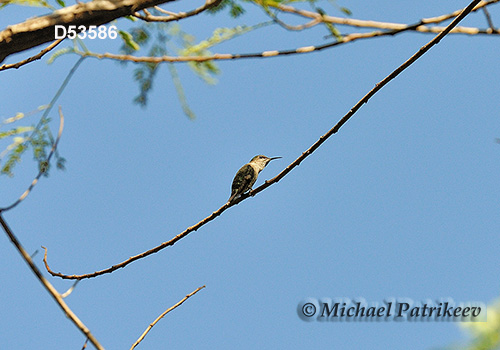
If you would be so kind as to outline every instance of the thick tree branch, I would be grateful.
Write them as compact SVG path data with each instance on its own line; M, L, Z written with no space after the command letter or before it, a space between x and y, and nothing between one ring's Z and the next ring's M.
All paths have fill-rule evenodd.
M39 53L36 55L30 57L19 62L11 64L5 64L1 66L0 65L0 70L10 69L14 68L17 69L22 66L31 62L39 59L54 48L65 39L59 39L53 42Z
M249 197L257 194L273 184L279 181L311 154L322 144L335 133L374 95L381 89L422 56L435 45L445 36L466 16L471 12L474 6L478 4L481 0L474 0L471 4L464 9L444 30L436 36L428 43L422 47L410 58L381 81L361 99L352 108L335 126L322 136L308 149L304 152L286 168L275 177L267 181L262 185L248 193L244 194L232 202L228 202L210 215L196 224L188 228L170 240L163 243L156 247L137 255L133 256L122 262L105 269L88 274L78 275L67 275L55 272L51 270L47 262L47 251L45 251L44 262L47 270L51 275L66 279L77 279L77 280L96 277L116 270L122 268L135 261L158 252L163 249L174 244L178 241L217 217L230 207L239 203Z
M100 25L108 23L118 18L133 14L143 9L175 0L101 0L85 3L81 3L58 10L49 15L29 19L21 23L9 26L0 33L0 64L7 57L12 54L26 50L51 41L55 41L55 25L61 25L68 26L69 24L78 26L82 25L88 27L91 25Z

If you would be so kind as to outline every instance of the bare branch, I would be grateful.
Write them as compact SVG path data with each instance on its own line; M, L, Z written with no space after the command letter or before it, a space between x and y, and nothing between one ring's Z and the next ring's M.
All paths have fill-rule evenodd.
M169 11L166 10L158 6L154 6L154 9L158 10L160 12L168 15L175 16L177 15L177 13ZM145 13L150 15L147 10L144 10Z
M118 18L133 14L138 11L149 7L176 0L109 0L107 1L94 1L81 3L58 10L48 15L29 19L21 23L9 26L0 33L0 63L7 57L12 54L23 51L54 40L55 28L56 25L66 25L84 26L88 28L91 25L100 25L108 23Z
M50 268L47 261L47 250L46 248L43 261L48 272L53 276L59 277L63 279L76 279L78 280L97 277L104 274L111 273L118 269L122 268L135 261L146 257L152 254L156 253L165 248L173 245L178 241L186 236L190 233L197 230L220 215L231 206L240 202L240 200L236 200L231 203L227 203L207 217L196 224L188 228L170 240L163 243L156 247L137 255L133 256L122 262L105 269L88 274L76 275L68 275L53 271Z
M138 339L131 347L130 350L133 350L145 337L152 328L153 327L168 313L181 305L189 298L205 287L205 285L203 285L184 297L184 298L174 305L165 311L152 322Z
M228 202L201 221L185 230L170 240L161 244L160 245L140 254L133 256L122 262L105 269L92 273L80 275L66 275L61 273L57 273L51 270L47 262L47 251L45 252L44 261L46 269L51 275L66 279L80 279L91 278L112 272L118 269L122 268L135 261L158 252L163 249L174 244L178 241L217 217L230 207L239 203L249 197L257 194L273 184L279 181L311 154L330 137L338 131L371 97L428 51L432 47L435 45L455 27L481 0L474 0L471 4L464 9L446 28L446 29L421 48L410 58L381 81L360 100L353 107L340 121L294 161L275 177L267 181L262 185L248 193L241 196L238 199Z
M108 53L99 54L99 53L76 51L74 52L82 57L91 57L101 59L109 59L123 61L129 61L137 63L147 62L150 63L157 63L168 62L172 63L185 62L202 62L214 60L230 60L256 58L265 58L279 56L291 55L309 53L326 49L358 40L382 36L395 35L401 32L412 29L409 27L404 29L388 31L377 31L369 33L357 33L344 36L341 40L321 45L300 47L295 49L279 51L275 50L266 51L258 53L228 54L216 54L204 56L163 56L153 57L147 56L139 57L131 55L123 55Z
M90 341L98 350L102 350L104 349L90 331L65 303L62 297L59 293L42 274L40 270L36 266L31 258L19 241L7 224L0 212L0 224L7 235L31 270L63 311L65 314L73 323Z
M437 29L441 27L428 27L424 24L436 24L455 17L459 15L462 10L458 10L446 15L421 19L419 22L420 26L397 23L393 23L367 20L363 20L340 17L336 17L300 9L287 5L270 3L268 6L273 7L280 11L295 14L304 17L314 19L320 22L325 22L340 25L365 28L371 28L391 30L401 30L412 26L412 30L423 32L441 32L445 28ZM475 34L479 30L476 28L458 27L453 29L450 33L458 33ZM483 1L475 7L473 12L490 5L499 2L500 0L492 0L488 1Z
M108 53L101 53L74 51L82 57L92 57L100 59L110 59L122 61L129 61L137 63L158 63L167 62L171 63L184 62L202 62L216 60L229 60L255 58L263 58L287 55L292 55L319 51L336 46L359 40L383 36L392 36L407 31L416 31L424 33L440 33L447 29L447 27L437 26L427 26L423 24L439 23L445 20L456 17L462 12L457 10L450 14L436 17L422 19L416 24L406 24L369 21L335 17L304 10L297 9L287 5L279 4L275 6L280 11L294 13L312 19L312 21L299 26L291 26L272 16L278 24L290 30L302 30L323 22L342 25L347 25L356 27L375 28L384 29L381 31L376 31L368 33L354 33L343 36L342 39L326 44L315 46L307 46L289 50L273 50L256 53L244 53L240 54L218 53L212 55L202 56L165 56L153 57L145 56L139 57L131 55L124 55ZM448 32L451 34L459 34L476 35L480 34L489 35L500 35L500 30L493 28L483 29L472 27L459 27L457 26ZM500 0L491 0L489 1L482 1L473 9L476 11L487 6L500 1Z
M322 23L322 21L316 18L315 18L308 22L304 24L298 25L291 25L278 18L278 16L265 7L263 6L262 6L267 14L273 19L273 21L285 29L291 31L301 31L315 26L318 24Z
M453 18L459 15L462 11L463 10L459 9L447 15L443 15L426 19L422 20L424 24L435 23L439 23L446 20ZM481 9L491 5L500 1L500 0L490 0L486 1L482 0L484 1L480 1L480 3L475 6L471 12L475 12Z
M496 29L494 25L491 17L489 13L489 12L485 6L483 9L483 11L484 13L488 24L490 29L493 31L497 30Z
M314 19L308 22L301 25L291 25L281 20L275 16L273 16L274 21L279 25L284 28L291 31L301 31L315 26L321 23L319 20Z
M474 0L471 4L464 9L442 32L435 37L395 70L381 81L351 108L351 109L335 126L322 136L308 149L285 169L275 177L267 181L262 185L250 192L249 195L253 196L275 183L279 181L311 154L330 137L337 132L370 98L423 55L432 47L438 43L445 36L466 16L470 13L476 4L480 2L480 0Z
M177 21L181 19L197 15L200 13L205 11L210 8L219 4L223 0L206 0L205 4L195 9L188 12L183 12L175 13L168 11L162 9L156 6L155 5L155 9L168 14L168 16L156 16L152 15L146 10L144 11L146 15L144 16L137 12L133 14L134 16L145 21L150 22L166 22Z
M15 207L28 196L31 191L38 182L40 178L45 172L48 169L40 168L38 175L34 179L28 188L19 198L19 199L9 206L4 208L0 208L0 213L14 208ZM59 141L61 137L64 126L64 117L62 113L61 107L59 107L59 111L60 121L59 129L57 137L53 144L49 154L47 158L47 164L50 164L50 160L56 149Z
M45 55L46 53L50 51L65 39L58 39L42 50L38 54L21 61L13 64L5 64L1 66L0 67L0 71L13 68L17 69L22 66L26 64L39 59Z
M80 280L76 280L73 284L65 293L61 294L61 297L64 298L65 298L71 294ZM42 247L42 248L46 249L43 247Z
M211 6L216 5L219 0L207 0L206 4L196 9L186 13L174 13L161 9L170 15L165 17L161 16L152 16L148 11L144 17L137 12L157 5L176 0L110 0L108 1L96 1L85 3L81 3L58 10L47 16L36 17L15 25L9 26L4 30L0 32L0 63L11 54L23 51L54 40L54 29L56 25L70 25L81 26L100 25L108 23L115 19L129 15L135 15L145 20L158 21L167 21L177 20L198 14ZM273 6L281 11L295 13L302 16L314 19L303 27L313 26L317 21L361 27L366 27L397 30L408 27L404 24L376 22L342 18L324 15L304 10L299 10L287 5L278 4ZM422 20L420 26L410 26L414 31L439 33L443 28L437 27L428 27L423 24L437 23L456 16L460 11L456 11L451 14ZM454 29L453 33L478 34L500 34L498 30L491 28L484 30L476 28L459 28ZM474 10L485 7L500 0L491 0L489 1L481 1Z

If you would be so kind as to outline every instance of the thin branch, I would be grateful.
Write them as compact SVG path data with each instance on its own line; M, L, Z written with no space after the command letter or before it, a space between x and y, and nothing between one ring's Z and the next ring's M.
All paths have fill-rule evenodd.
M130 350L133 350L145 337L152 328L153 327L168 313L181 305L188 299L202 289L206 287L203 285L184 297L184 298L174 305L165 311L152 322L138 339L131 347Z
M439 23L449 19L454 18L459 15L462 11L463 10L459 9L447 15L443 15L430 18L421 21L425 24L435 23ZM470 12L475 12L481 9L491 5L500 1L500 0L490 0L488 1L480 1L480 3L474 7L472 11Z
M483 9L483 11L484 13L488 24L490 29L493 31L496 30L491 17L489 13L489 12L485 6Z
M182 109L186 116L187 116L191 119L195 119L195 113L191 110L187 101L187 98L184 92L184 90L176 68L173 63L168 63L167 65L175 88L178 96L178 99L181 105Z
M205 11L210 8L219 4L223 0L206 0L205 4L195 9L188 12L183 12L175 13L168 11L162 9L157 6L153 7L160 11L168 14L168 16L156 16L152 15L146 10L144 10L145 14L144 16L137 12L133 16L148 22L165 22L178 21L178 20L197 15L200 13Z
M123 61L129 61L137 63L157 63L168 62L172 63L183 62L203 62L215 60L230 60L256 58L263 58L279 56L300 54L318 51L355 41L363 39L385 36L392 36L407 31L416 31L424 33L441 33L449 27L435 26L430 27L422 24L426 23L441 22L446 19L457 16L460 11L456 11L451 14L442 16L424 19L413 25L404 24L357 20L334 17L303 10L299 10L287 5L278 5L277 9L296 13L314 20L302 26L311 26L316 22L320 23L324 22L336 24L344 24L359 27L364 27L381 28L386 30L367 33L355 33L346 35L337 41L321 45L300 47L296 49L284 50L273 50L256 53L231 54L227 53L222 54L218 53L212 55L202 56L161 56L153 57L145 56L139 57L131 55L125 55L106 53L101 54L92 52L74 51L82 57L91 57L101 59L109 59ZM447 33L474 35L482 34L487 35L500 35L500 30L491 28L483 29L472 27L455 27ZM500 0L492 0L490 1L482 1L480 5L484 7ZM299 30L304 28L295 27L291 27L287 29ZM284 23L282 23L286 27L290 27ZM481 7L475 7L476 10Z
M220 215L231 206L240 202L239 198L231 203L227 203L207 217L196 224L188 228L170 240L162 243L158 246L137 255L133 256L122 262L105 269L97 271L92 273L79 275L68 275L53 271L49 266L47 260L47 251L46 247L43 261L48 272L53 276L59 277L63 279L76 279L78 280L92 278L105 274L114 272L114 271L124 267L135 261L146 257L152 254L156 253L165 248L173 245L178 241L186 236L190 233L197 230L207 223L213 220Z
M317 148L340 129L371 97L428 51L432 47L435 45L457 25L472 9L481 0L474 0L471 4L464 9L446 28L446 29L435 37L410 58L380 82L370 91L331 129L325 134L300 156L286 168L275 177L267 181L262 185L248 193L241 196L237 199L225 204L201 221L185 230L170 240L163 243L156 247L137 255L133 256L122 262L105 269L92 273L80 275L67 275L55 272L51 270L47 262L47 251L46 249L43 261L47 270L51 275L66 279L80 279L91 278L112 272L118 269L122 268L135 261L158 252L163 249L174 244L178 241L217 217L230 207L237 204L251 196L253 196L280 180L303 161L308 156L314 152Z
M314 20L303 25L295 26L290 26L283 22L277 19L276 15L271 14L269 10L264 11L276 20L278 24L288 30L302 30L316 25L322 23L328 23L363 28L372 28L390 30L410 30L425 33L438 33L444 30L445 27L435 26L427 26L424 24L436 24L455 17L462 11L458 10L448 14L435 17L421 19L417 25L410 25L399 23L395 23L367 20L363 20L331 16L297 8L279 3L266 2L266 5L282 12L294 14ZM489 35L494 34L500 34L500 32L490 25L490 29L482 29L471 27L456 27L449 33L458 34L466 34L470 35L485 34ZM483 1L475 7L473 11L481 9L486 10L486 7L500 1L500 0L491 0L489 1ZM257 3L264 7L262 2Z
M169 62L173 63L184 62L202 62L214 60L234 60L239 59L262 58L309 53L326 49L358 40L382 36L395 35L406 30L410 30L410 27L405 29L386 31L377 31L369 33L357 33L344 36L341 40L321 45L300 47L295 49L279 51L275 50L266 51L258 53L228 54L216 54L204 56L159 56L153 57L147 56L139 57L131 55L123 55L108 53L98 54L100 53L86 52L75 50L75 53L84 58L89 57L100 59L109 59L123 61L129 61L137 63L147 62L150 63L156 63Z
M304 152L284 170L275 177L265 182L265 183L249 193L248 196L253 196L257 194L273 184L279 181L311 154L330 137L337 132L370 98L407 68L428 51L435 45L439 43L441 39L445 36L465 17L470 13L476 4L480 2L480 0L474 0L439 34L435 37L395 70L381 81L351 108L351 109L335 126L322 136L308 149Z
M306 23L299 25L291 25L281 20L276 16L272 16L273 20L279 25L285 29L291 31L301 31L306 29L311 28L321 23L321 21L314 19Z
M73 284L66 292L61 294L61 297L64 298L65 298L71 294L74 290L76 286L79 282L79 280L76 280Z
M42 274L40 270L36 266L31 258L19 241L7 224L0 212L0 224L7 235L31 270L49 293L65 314L73 323L98 350L102 350L104 349L90 331L73 312L64 301L62 297L59 293Z
M301 31L306 29L311 28L321 23L322 23L322 21L316 18L315 18L308 22L304 24L298 25L291 25L279 19L277 15L272 12L266 7L262 6L266 14L272 18L275 23L276 23L285 29L291 31Z
M19 62L11 64L5 64L1 66L0 67L0 71L13 68L17 69L22 66L31 62L39 59L54 48L65 39L63 38L64 39L59 39L55 41L48 46L37 54Z
M4 212L14 208L22 201L27 197L34 187L38 182L40 178L48 169L41 167L39 170L39 172L32 182L28 188L15 202L8 206L4 208L0 208L0 213ZM64 126L64 117L62 113L61 107L59 107L59 111L60 121L59 129L57 137L53 144L49 154L46 161L50 165L50 160L52 156L56 150L58 144L61 137Z
M266 3L268 6L273 7L280 11L295 14L304 17L318 20L320 22L325 22L334 24L365 28L373 28L391 30L399 30L412 27L412 30L429 33L430 32L440 32L445 28L437 29L441 27L428 27L424 24L433 24L440 23L449 19L454 18L460 14L462 10L458 10L446 15L421 19L419 22L421 26L410 26L406 24L354 19L341 17L336 17L296 8L288 5L280 4ZM477 28L457 27L450 32L453 33L458 33L475 34L478 30ZM484 8L492 4L500 1L500 0L493 0L489 1L483 1L475 7L474 11Z
M48 105L44 108L45 110L39 122L36 126L34 131L31 134L29 138L32 138L33 136L41 126L44 120L45 120L60 96L76 71L81 63L82 63L84 59L82 56L73 66L56 93ZM0 213L11 209L21 202L25 198L22 196L17 201L8 207L0 208ZM38 181L36 178L32 183L29 188L25 193L31 191L36 183L35 180ZM54 150L57 151L57 149Z
M177 13L170 11L164 9L158 6L154 6L153 8L162 13L173 16L177 15ZM143 11L147 14L150 14L146 11Z

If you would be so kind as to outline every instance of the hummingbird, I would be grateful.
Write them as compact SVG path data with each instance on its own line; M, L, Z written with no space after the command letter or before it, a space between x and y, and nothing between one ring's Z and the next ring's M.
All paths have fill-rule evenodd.
M231 195L228 201L229 203L235 198L240 195L252 189L252 187L256 181L259 173L264 169L271 160L278 159L282 157L272 157L272 158L262 155L257 155L250 160L250 162L241 167L234 177L231 188Z

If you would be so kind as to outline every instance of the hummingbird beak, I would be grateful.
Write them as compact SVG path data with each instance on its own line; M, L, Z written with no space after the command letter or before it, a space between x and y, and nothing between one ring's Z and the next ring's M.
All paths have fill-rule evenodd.
M269 161L276 159L279 159L283 157L272 157L268 159L270 160Z

